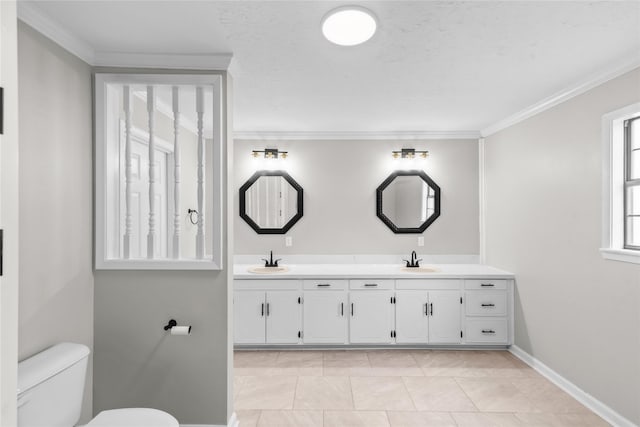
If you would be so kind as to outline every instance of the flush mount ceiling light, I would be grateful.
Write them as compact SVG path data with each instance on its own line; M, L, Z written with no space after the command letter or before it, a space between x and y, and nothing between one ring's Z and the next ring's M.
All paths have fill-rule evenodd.
M357 6L347 6L335 9L329 12L324 18L322 22L322 31L324 36L330 41L335 44L343 46L354 46L365 42L373 36L377 27L377 22L372 12L364 8Z

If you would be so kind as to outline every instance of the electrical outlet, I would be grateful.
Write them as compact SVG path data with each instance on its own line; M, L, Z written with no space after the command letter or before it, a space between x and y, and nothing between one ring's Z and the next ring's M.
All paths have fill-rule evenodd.
M286 236L285 239L285 246L287 247L291 247L292 245L292 237L290 236Z
M419 247L423 247L424 245L424 238L423 236L419 236L418 238L418 242L417 243Z

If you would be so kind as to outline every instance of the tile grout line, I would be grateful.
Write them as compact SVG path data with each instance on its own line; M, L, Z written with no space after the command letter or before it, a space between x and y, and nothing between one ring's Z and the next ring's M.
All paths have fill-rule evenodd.
M451 378L463 393L476 409L476 412L482 413L482 412L478 407L475 402L462 386L460 384L457 377L448 377ZM464 412L466 411L462 411L460 412ZM455 422L455 417L454 420Z
M419 411L416 404L412 394L410 392L406 383L405 377L400 377L405 388L405 390L409 396L413 405L415 411Z

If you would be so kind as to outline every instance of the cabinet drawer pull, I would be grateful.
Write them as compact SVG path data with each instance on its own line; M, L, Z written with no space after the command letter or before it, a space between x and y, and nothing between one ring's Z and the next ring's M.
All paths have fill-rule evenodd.
M341 303L341 316L344 316L344 303Z
M433 316L433 303L430 303L430 315Z
M494 287L495 285L491 283L483 283L479 286L484 287Z
M263 302L261 305L261 316L264 317L265 311L265 305Z
M366 287L377 287L378 285L379 284L371 283L367 283L363 285Z
M270 305L268 302L266 305L266 315L269 316L270 314Z
M354 303L351 303L351 315L353 318L354 314Z
M484 303L480 305L483 307L495 307L495 304L491 303Z
M427 303L425 303L425 316L428 316L429 315L428 310L428 308L429 304Z
M324 283L325 284L317 284L317 287L329 287L332 285L328 284Z
M495 334L495 331L493 330L484 330L483 328L482 333L485 334Z

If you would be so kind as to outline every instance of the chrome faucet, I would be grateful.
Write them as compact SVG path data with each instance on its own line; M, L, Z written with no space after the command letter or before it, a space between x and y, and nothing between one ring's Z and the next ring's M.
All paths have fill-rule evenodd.
M415 251L412 251L411 255L411 259L410 261L405 259L402 260L406 262L406 267L411 268L418 268L419 266L419 262L423 260L421 259L417 259L417 255Z
M278 267L278 261L282 260L280 259L276 259L274 262L273 255L273 251L270 251L270 259L263 259L261 260L265 261L265 267Z

